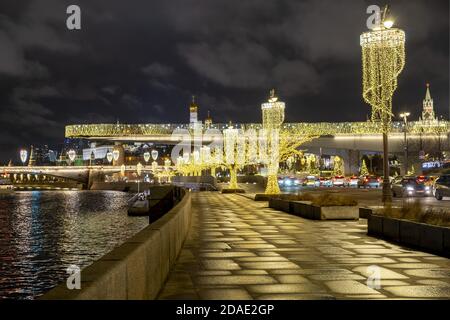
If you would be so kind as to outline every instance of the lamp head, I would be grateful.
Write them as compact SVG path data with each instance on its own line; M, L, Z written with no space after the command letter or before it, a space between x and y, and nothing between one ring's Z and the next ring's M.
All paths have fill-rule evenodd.
M394 23L394 21L390 19L389 20L385 20L383 23L383 26L387 29L389 29L393 27Z

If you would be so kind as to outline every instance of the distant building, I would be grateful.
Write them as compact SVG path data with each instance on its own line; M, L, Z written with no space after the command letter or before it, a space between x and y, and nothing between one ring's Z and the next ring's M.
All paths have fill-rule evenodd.
M112 151L114 149L114 145L106 145L98 146L94 143L91 143L91 144L90 148L83 149L82 152L82 158L84 161L97 160L102 160L106 159L107 153Z
M210 115L210 111L208 109L208 114L206 119L205 120L205 128L209 129L210 128L211 128L212 123L212 119Z
M195 96L192 96L192 101L189 107L190 115L190 124L191 126L195 125L198 121L198 107L196 103L195 102Z
M434 104L430 91L430 84L427 84L427 87L425 99L423 101L423 108L422 115L419 119L419 121L428 124L434 124L439 121L435 114L434 109Z
M53 165L56 163L57 159L57 152L53 150L50 149L48 145L40 145L36 146L31 146L29 165L30 166L38 165L39 166L49 165Z

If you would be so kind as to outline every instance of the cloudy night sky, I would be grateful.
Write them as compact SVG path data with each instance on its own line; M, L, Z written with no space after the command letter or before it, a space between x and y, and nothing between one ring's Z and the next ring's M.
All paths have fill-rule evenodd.
M261 122L260 104L267 98L269 89L275 87L287 105L286 122L306 122L365 121L371 109L361 98L361 52L359 37L366 29L366 7L371 4L385 5L372 0L282 0L278 1L258 0L170 0L164 1L142 0L1 0L0 8L0 164L16 158L19 147L46 143L54 147L63 143L65 124L122 122L137 123L188 123L188 106L192 95L196 95L202 120L210 109L214 122ZM407 65L399 81L399 88L394 99L394 112L407 110L412 112L411 120L419 117L426 83L430 81L437 114L447 119L449 115L449 0L392 0L392 14L396 19L396 25L407 32ZM82 13L82 30L72 32L66 28L66 7L71 4L80 5Z

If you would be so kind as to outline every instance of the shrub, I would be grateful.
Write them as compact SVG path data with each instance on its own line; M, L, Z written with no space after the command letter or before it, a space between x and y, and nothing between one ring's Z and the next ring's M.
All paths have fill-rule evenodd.
M297 196L297 201L314 201L316 197L314 196L310 193L299 193Z
M355 206L358 204L357 201L348 197L335 195L329 193L325 193L315 197L312 201L313 205L324 207L335 206Z
M450 212L442 210L434 209L424 209L422 205L418 199L414 201L404 201L400 208L393 208L390 206L388 206L381 211L381 214L386 217L397 219L401 219L413 221L426 224L442 226L446 227L450 227Z
M282 194L277 197L279 199L281 199L287 201L313 201L315 198L312 194L308 193L300 193L296 194Z

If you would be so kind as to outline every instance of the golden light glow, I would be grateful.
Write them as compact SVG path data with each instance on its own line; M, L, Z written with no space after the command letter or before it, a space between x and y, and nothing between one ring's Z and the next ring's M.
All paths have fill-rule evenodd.
M388 29L392 28L394 24L394 21L392 20L387 20L383 22L384 27Z
M383 29L367 32L361 35L360 42L362 49L363 79L363 98L368 104L372 106L372 121L376 122L382 121L382 132L389 132L392 115L392 97L398 85L398 77L404 68L405 64L405 34L403 30L381 28Z
M102 138L117 139L123 137L133 140L141 140L149 137L153 140L157 140L157 136L165 140L173 141L170 137L173 131L178 128L182 128L189 129L188 125L160 124L133 124L127 125L105 124L87 124L85 125L70 125L66 126L65 134L66 138ZM382 132L382 126L380 122L351 122L329 123L288 123L282 124L281 129L289 131L298 132L305 130L309 132L316 132L322 135L342 135L365 134L376 134ZM407 123L409 132L434 133L434 127L438 125L448 131L450 131L450 121L439 121L439 124L419 122L420 121L412 122L412 121ZM403 133L403 122L392 122L389 131ZM260 129L262 124L241 124L242 129ZM225 129L229 125L221 124L213 124L210 128L221 130Z
M279 144L280 130L285 118L285 103L278 100L278 98L275 94L275 90L272 89L267 103L263 103L261 107L262 113L263 128L265 136L265 144L264 148L266 152L266 159L263 159L267 167L267 172L268 178L265 193L268 194L280 194L280 189L278 183L278 174L280 158L279 150L280 152Z

